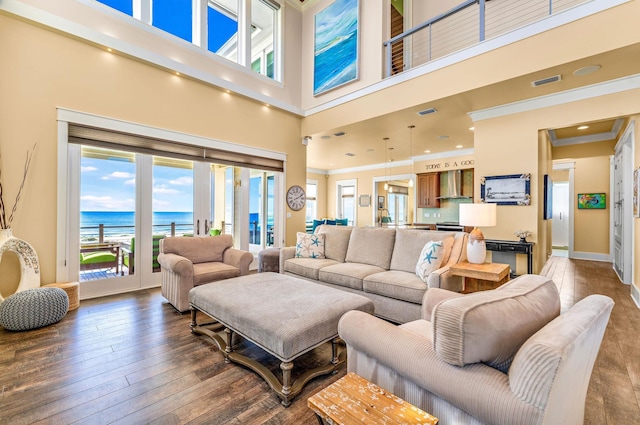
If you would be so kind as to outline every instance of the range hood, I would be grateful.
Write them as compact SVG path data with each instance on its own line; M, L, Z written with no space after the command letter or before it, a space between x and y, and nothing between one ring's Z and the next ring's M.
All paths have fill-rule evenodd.
M438 197L437 199L470 199L470 196L462 196L462 170L450 170L446 172L447 180L447 193Z

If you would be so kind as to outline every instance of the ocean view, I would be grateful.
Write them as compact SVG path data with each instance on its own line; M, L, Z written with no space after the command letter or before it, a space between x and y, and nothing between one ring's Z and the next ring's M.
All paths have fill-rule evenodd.
M104 236L110 240L133 236L134 231L135 219L135 212L115 212L93 211L81 211L81 226L80 233L82 241L97 240L98 236L98 229L100 224L104 224ZM152 220L154 234L170 234L172 222L176 224L176 234L192 233L193 229L193 214L190 212L154 212Z

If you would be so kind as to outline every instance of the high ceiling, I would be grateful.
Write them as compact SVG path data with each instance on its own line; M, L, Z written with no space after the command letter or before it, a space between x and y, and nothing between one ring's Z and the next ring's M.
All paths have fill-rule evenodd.
M328 128L323 132L312 134L307 148L308 168L324 170L332 170L386 163L389 151L393 154L391 159L398 161L456 150L473 148L474 138L472 129L473 123L468 113L488 108L573 89L640 73L640 43L626 47L491 85L375 118L355 123L339 128ZM610 133L616 122L614 110L610 120L596 123L579 123L564 129L550 129L554 144L562 145L562 139L571 139L571 144L598 139L601 134ZM531 82L561 74L560 81L536 87L532 86ZM574 74L578 69L595 65L601 66L597 71L584 75ZM429 108L435 108L437 113L421 116L416 113ZM577 131L577 127L584 124L589 125L587 129ZM415 125L411 137L409 125ZM347 133L342 136L335 136L340 132ZM386 150L387 143L393 150Z

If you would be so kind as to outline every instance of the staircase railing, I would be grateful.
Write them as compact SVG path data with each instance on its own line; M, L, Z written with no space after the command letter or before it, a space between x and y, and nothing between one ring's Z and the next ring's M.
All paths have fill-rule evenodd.
M482 42L486 39L492 38L564 10L592 0L467 0L450 10L432 18L384 42L385 56L385 77L390 76Z

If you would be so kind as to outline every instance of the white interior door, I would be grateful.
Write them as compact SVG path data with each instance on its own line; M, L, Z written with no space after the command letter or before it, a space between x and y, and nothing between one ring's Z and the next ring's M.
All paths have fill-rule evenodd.
M568 248L569 244L569 182L558 182L553 184L553 197L552 201L553 205L552 228L552 247Z

